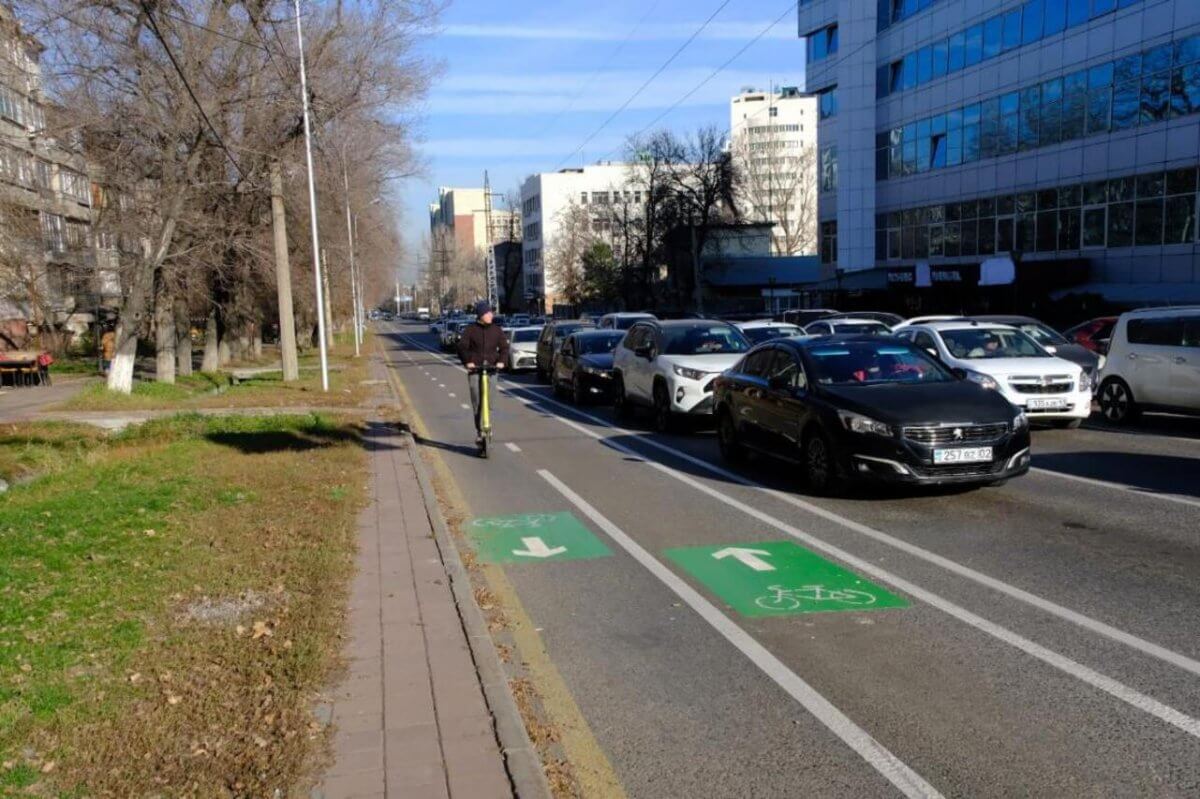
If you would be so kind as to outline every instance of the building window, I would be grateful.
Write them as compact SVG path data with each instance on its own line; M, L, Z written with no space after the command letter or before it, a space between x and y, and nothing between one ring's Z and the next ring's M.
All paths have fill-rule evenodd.
M837 116L838 109L837 86L832 86L818 91L818 107L820 119L827 119Z
M821 262L827 264L837 263L837 223L835 219L834 221L821 222L820 227L821 240L820 249Z
M588 205L588 192L581 192L580 201L581 205Z
M821 164L820 168L821 180L821 192L836 191L838 179L837 149L835 145L825 147L821 151Z
M808 63L819 61L838 52L839 41L838 26L835 24L811 33L806 37L806 50Z
M1142 0L1029 0L1024 5L996 15L978 24L907 54L881 67L879 76L887 75L888 81L877 84L877 93L880 97L919 86L965 68L1037 42L1066 28L1077 26L1121 8L1133 5ZM927 7L934 0L895 0L889 7L888 0L879 0L879 26L881 30L896 21ZM902 10L898 16L895 7L898 3Z

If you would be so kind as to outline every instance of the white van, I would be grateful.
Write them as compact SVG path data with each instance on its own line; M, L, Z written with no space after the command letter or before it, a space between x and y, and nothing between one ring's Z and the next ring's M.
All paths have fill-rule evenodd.
M1131 421L1143 411L1162 411L1200 415L1200 306L1145 309L1122 314L1113 330L1105 364L1100 372L1098 397L1101 411L1106 420L1117 425Z

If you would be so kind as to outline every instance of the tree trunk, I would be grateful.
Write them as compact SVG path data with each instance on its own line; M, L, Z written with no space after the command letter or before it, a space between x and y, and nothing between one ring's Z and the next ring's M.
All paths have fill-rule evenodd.
M255 359L261 359L263 355L263 338L262 325L257 322L251 324L251 342L252 352Z
M229 338L230 332L226 326L225 335L219 336L218 347L218 362L221 367L229 364L232 358L232 353Z
M123 301L118 313L118 323L115 330L115 346L114 355L107 379L107 390L127 394L132 393L134 370L137 352L138 332L146 310L146 305L154 284L155 268L145 266L136 273L129 293Z
M332 352L334 345L334 330L327 255L322 259L323 263L322 273L324 306L326 341L326 347L327 351Z
M219 346L219 327L215 306L209 310L206 323L205 342L201 371L207 373L215 373L220 369Z
M282 180L279 162L273 160L271 170L273 232L279 314L279 339L284 382L296 381L299 377L296 335L286 228L286 217L282 195Z
M176 336L174 299L166 283L166 279L160 270L154 299L155 337L156 356L155 381L170 384L175 384L176 350Z
M191 335L191 322L186 302L177 301L175 308L176 346L177 376L189 376L193 374L193 351Z

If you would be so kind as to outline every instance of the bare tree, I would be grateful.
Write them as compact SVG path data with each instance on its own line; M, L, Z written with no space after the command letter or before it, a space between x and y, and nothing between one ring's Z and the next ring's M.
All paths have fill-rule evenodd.
M545 272L547 285L554 287L554 293L572 305L577 305L585 298L582 265L583 255L593 242L592 217L587 208L572 200L557 213L554 228L557 234L549 241L545 259Z
M746 219L773 224L772 249L776 255L795 255L814 254L817 250L817 160L815 147L790 148L795 142L774 129L752 135L746 132L734 138L731 148L736 176L737 200Z

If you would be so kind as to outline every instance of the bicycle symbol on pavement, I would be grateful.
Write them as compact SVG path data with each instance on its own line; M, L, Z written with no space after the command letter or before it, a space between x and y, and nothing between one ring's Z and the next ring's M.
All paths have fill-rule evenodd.
M483 518L473 521L471 525L478 528L502 530L523 529L537 529L559 520L559 514L529 514L527 515L507 516Z
M767 587L771 594L756 598L755 604L764 610L785 612L795 610L808 602L833 602L847 605L863 607L873 605L876 601L876 597L868 592L850 589L828 589L821 585L807 585L791 588L780 585L772 585Z

